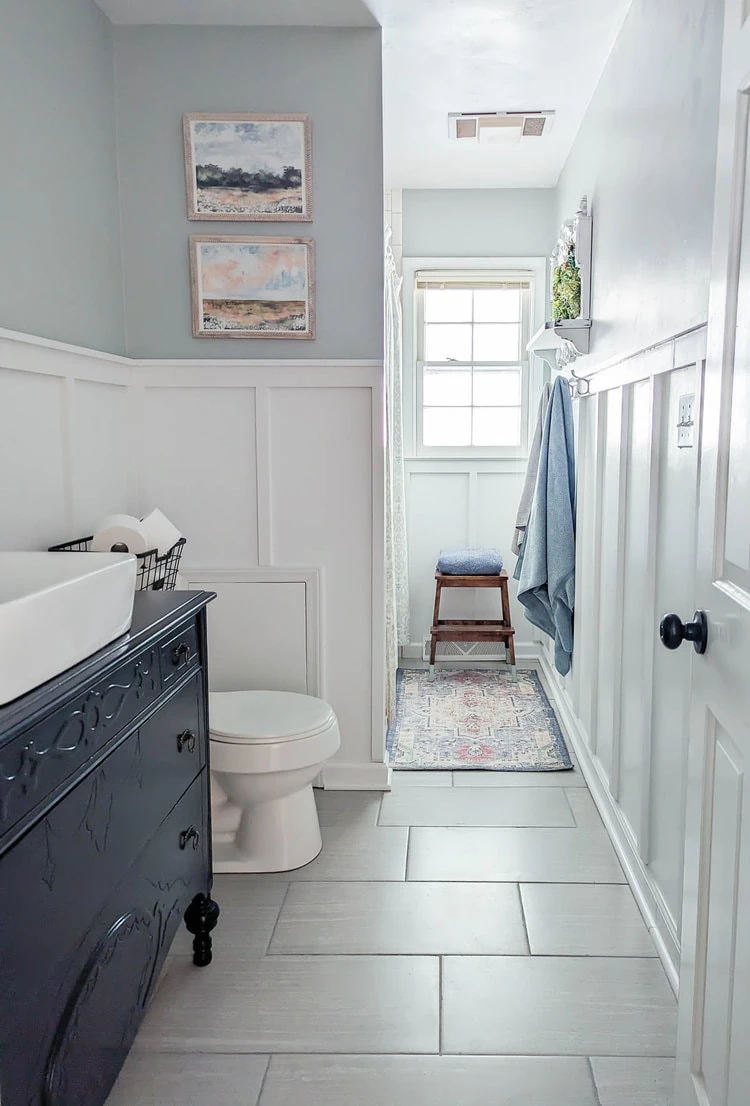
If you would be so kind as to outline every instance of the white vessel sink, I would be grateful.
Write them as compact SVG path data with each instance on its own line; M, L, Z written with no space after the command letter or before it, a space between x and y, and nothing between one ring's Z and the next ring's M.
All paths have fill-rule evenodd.
M89 553L0 552L0 705L10 702L81 661L125 633L131 625L135 588L136 558L131 554Z

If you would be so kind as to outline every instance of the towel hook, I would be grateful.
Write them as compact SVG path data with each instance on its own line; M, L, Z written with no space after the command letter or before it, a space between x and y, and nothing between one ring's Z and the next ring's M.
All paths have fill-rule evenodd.
M571 377L568 382L571 398L577 398L590 395L590 379L585 377L579 376L575 373L575 370L571 369Z

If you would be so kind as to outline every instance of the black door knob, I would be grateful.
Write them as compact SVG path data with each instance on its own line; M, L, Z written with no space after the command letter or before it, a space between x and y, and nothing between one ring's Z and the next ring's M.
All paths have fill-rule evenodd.
M667 614L663 617L660 624L660 637L664 646L671 650L677 649L684 640L691 641L696 652L701 655L706 652L708 640L708 621L705 611L696 611L692 621L684 624L676 613Z

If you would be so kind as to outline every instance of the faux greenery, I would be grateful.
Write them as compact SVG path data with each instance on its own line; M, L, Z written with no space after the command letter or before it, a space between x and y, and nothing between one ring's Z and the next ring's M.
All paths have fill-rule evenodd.
M571 252L565 261L555 266L553 270L552 283L552 295L553 317L556 322L562 319L575 319L581 316L581 273L575 259L575 255Z

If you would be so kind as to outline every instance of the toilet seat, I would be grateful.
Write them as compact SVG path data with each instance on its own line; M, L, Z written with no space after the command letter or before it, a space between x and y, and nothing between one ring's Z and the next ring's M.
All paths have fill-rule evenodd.
M211 740L220 744L249 745L279 744L307 739L328 731L337 720L331 706L319 698L297 693L270 691L232 691L209 693L209 723Z

